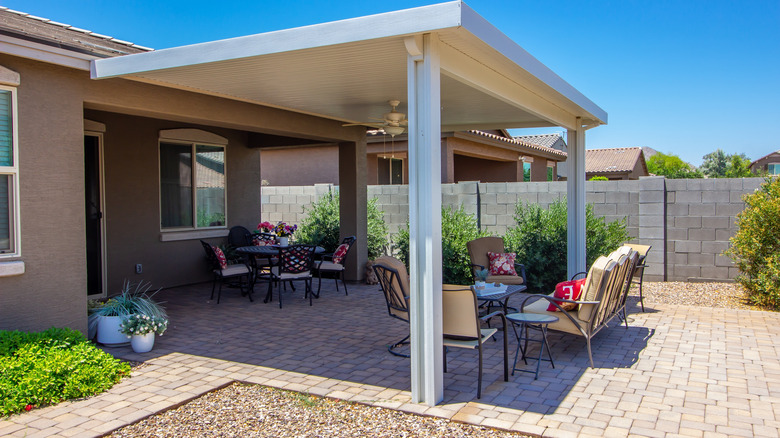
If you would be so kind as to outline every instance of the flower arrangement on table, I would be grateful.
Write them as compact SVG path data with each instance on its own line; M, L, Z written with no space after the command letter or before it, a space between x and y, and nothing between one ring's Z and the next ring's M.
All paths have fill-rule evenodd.
M263 221L265 222L260 222L257 227L257 231L259 232L268 233L272 232L275 228L275 226L271 223L267 221Z
M168 327L168 321L166 318L158 317L151 317L144 314L132 314L122 322L120 326L120 332L128 336L128 338L134 335L145 335L154 332L159 335L162 335Z
M288 225L284 222L279 222L274 229L275 234L280 237L289 237L293 235L297 229L297 225L291 225L293 226Z

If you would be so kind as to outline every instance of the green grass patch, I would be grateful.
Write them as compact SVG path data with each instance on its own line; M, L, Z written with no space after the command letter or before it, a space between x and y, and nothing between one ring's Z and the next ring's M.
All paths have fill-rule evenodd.
M122 362L94 346L79 331L63 328L52 328L43 332L31 333L16 331L0 331L0 415L5 416L29 409L58 403L65 400L85 397L104 392L130 373L130 365Z

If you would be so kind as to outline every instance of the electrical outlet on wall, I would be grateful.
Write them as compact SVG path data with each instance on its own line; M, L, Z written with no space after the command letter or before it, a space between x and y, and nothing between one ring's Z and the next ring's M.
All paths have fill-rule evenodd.
M136 274L140 274L144 271L143 270L142 264L138 263L140 264L136 264L135 269Z

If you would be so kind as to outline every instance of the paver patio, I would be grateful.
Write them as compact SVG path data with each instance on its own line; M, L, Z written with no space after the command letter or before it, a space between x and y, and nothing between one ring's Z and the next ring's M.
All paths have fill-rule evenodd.
M130 377L100 396L32 411L0 422L0 436L97 436L179 404L236 380L301 391L462 421L549 436L777 436L780 428L780 345L774 341L780 334L780 313L666 305L646 305L646 314L631 306L628 330L616 323L593 339L594 370L588 367L587 349L582 338L550 332L555 369L544 362L538 381L531 374L517 373L504 383L501 368L501 341L487 344L482 399L476 400L476 352L456 349L448 352L448 371L445 375L445 400L435 408L409 403L409 360L389 355L385 345L404 336L408 326L387 316L384 300L377 286L350 285L350 296L336 290L329 281L311 308L298 289L280 310L277 302L263 304L263 286L252 304L235 291L226 290L219 305L209 299L210 283L164 290L157 297L166 303L172 325L150 353L134 354L128 346L106 350L119 357L147 362ZM510 304L519 305L521 300L513 298Z

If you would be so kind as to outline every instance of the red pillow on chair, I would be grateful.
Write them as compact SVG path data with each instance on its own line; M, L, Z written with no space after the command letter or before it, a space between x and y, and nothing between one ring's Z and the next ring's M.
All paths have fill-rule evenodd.
M349 244L341 244L334 253L332 257L332 262L336 264L342 264L345 257L349 248Z
M577 300L579 299L586 279L582 279L557 283L554 294L554 298ZM559 304L564 310L569 311L576 310L578 305L574 303L555 301L555 303ZM552 303L548 306L547 311L552 312L560 310Z
M516 258L516 253L498 253L488 252L489 264L489 271L490 275L508 275L517 276L517 273L514 267L514 263Z
M226 269L227 267L227 261L223 251L218 247L214 246L212 246L212 247L217 258L220 264L221 269Z

